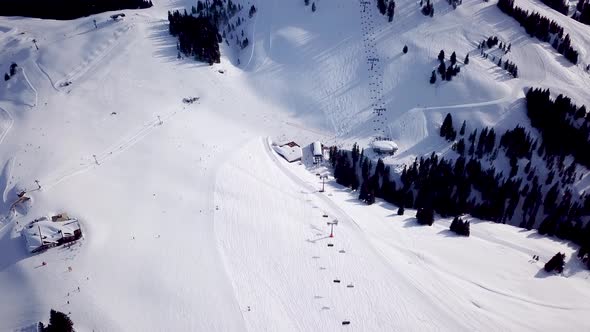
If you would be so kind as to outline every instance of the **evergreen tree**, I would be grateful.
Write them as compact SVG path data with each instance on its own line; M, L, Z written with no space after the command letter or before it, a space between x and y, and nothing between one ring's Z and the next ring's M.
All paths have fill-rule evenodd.
M453 76L455 75L454 67L450 66L449 66L446 71L445 78L446 76L446 80L451 81Z
M392 22L394 16L395 10L395 1L393 0L391 0L388 5L387 10L388 21L391 22Z
M434 70L433 69L430 80L430 84L434 84L436 81L436 74Z
M460 129L460 133L459 133L462 137L465 133L466 127L466 121L463 121L462 125Z
M314 1L312 4L312 12L315 12L316 10L316 5Z
M404 215L404 212L405 210L403 206L400 206L397 211L397 215Z
M453 126L453 124L452 117L450 113L447 113L447 114L440 129L440 136L443 137L448 140L453 140L456 136L456 132Z
M65 314L61 312L50 309L50 317L49 324L44 328L43 332L74 332L73 323L69 317Z
M469 64L469 54L467 54L464 60L464 64L466 65Z
M452 53L450 58L451 66L455 65L457 61L456 56L456 54L453 50L453 53Z
M405 55L408 51L408 48L406 44L403 48L403 52Z
M257 11L254 5L252 5L249 11L249 16L251 19L256 12Z
M5 81L8 81L10 79L10 75L7 73L6 72L4 77Z
M309 4L309 0L304 0L305 7L306 6L310 5Z
M556 272L561 273L562 273L564 268L565 262L565 255L560 252L559 252L553 256L545 265L544 268L546 272L558 271Z
M434 221L434 211L430 208L419 208L416 214L416 218L419 224L432 226L432 225Z
M452 222L450 226L450 231L451 231L459 235L468 236L470 235L470 223L466 221L464 221L460 218L459 217L455 217Z
M442 50L439 52L438 59L442 64L444 62L445 56L444 50Z
M462 138L458 141L456 150L459 155L463 156L465 152L465 143L463 138Z
M387 10L387 5L385 1L386 0L377 0L377 7L379 11L382 15L385 15Z
M444 62L444 61L440 63L438 69L439 75L440 73L444 80L444 76L446 73L446 66Z
M11 77L15 75L16 74L16 70L18 66L16 63L12 63L10 66L9 72Z

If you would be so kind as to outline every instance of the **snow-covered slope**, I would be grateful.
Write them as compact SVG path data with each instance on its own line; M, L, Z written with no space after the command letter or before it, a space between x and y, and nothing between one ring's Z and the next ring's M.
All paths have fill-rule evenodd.
M0 330L16 330L46 319L50 308L69 313L80 331L210 330L337 330L345 319L357 330L548 330L566 326L578 330L588 330L587 275L570 260L565 278L538 273L540 265L526 263L534 252L545 259L560 250L570 254L574 248L506 226L478 222L470 239L446 238L442 226L426 229L412 228L412 221L394 217L387 206L361 207L342 189L332 189L333 197L319 197L305 181L306 173L284 167L269 150L263 137L297 141L303 146L315 140L347 146L356 141L367 144L375 135L386 134L396 140L401 151L391 162L403 162L419 155L449 148L435 133L446 112L471 124L510 128L526 120L520 98L526 86L539 85L568 93L578 104L587 103L587 75L580 66L569 66L554 50L527 36L514 20L501 14L493 2L466 2L455 11L444 1L435 1L436 17L423 17L414 1L397 1L395 22L389 23L371 5L364 10L358 1L322 0L314 13L300 1L257 0L258 13L243 26L252 43L240 53L223 45L222 63L211 67L186 59L177 60L176 42L167 32L166 11L192 5L191 1L159 1L148 10L128 11L125 20L112 23L107 13L71 21L0 18L0 67L7 71L13 61L20 66L15 76L0 85L0 153L3 217L0 226ZM493 34L513 44L510 59L518 65L521 79L511 79L493 63L472 53L471 62L452 82L427 83L439 50L456 51L460 60L482 39ZM18 233L29 220L63 210L81 221L86 239L70 249L59 248L31 257ZM563 17L559 19L582 49L582 63L589 63L586 40L589 28ZM325 247L326 226L320 210L340 220L334 247ZM27 190L33 201L27 210L8 211L20 190ZM375 106L388 109L383 117L373 115ZM187 106L181 100L199 96L199 102ZM371 72L369 57L380 58ZM400 53L406 43L410 52Z

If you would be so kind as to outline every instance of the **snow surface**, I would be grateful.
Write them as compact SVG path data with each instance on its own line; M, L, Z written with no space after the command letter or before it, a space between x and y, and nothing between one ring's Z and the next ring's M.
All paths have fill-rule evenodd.
M465 2L455 10L444 1L435 1L435 18L423 17L416 2L397 1L395 21L389 24L371 5L365 10L357 0L318 1L315 14L300 1L257 0L257 14L242 26L251 44L241 52L222 45L222 63L211 67L188 59L177 59L176 41L168 34L166 11L191 6L194 1L161 0L148 10L126 11L126 18L114 23L106 13L70 21L0 17L0 69L18 63L18 74L0 85L0 152L2 207L0 222L0 331L27 328L47 319L50 307L70 314L79 331L143 331L336 330L340 329L393 331L456 330L589 330L588 275L573 257L574 246L510 226L474 221L471 238L456 238L447 232L449 220L438 220L433 227L414 227L413 210L398 218L394 207L380 203L367 208L345 189L330 185L325 196L317 193L320 181L314 174L327 172L281 161L264 139L295 140L305 147L315 141L347 147L358 141L364 147L377 135L387 135L399 145L398 155L386 158L388 163L400 164L433 151L444 153L450 148L437 134L445 114L451 112L456 123L467 119L468 130L485 125L507 130L519 124L529 127L522 101L524 88L541 85L569 95L579 104L588 104L588 75L582 68L590 60L587 48L590 29L564 16L556 17L580 48L581 64L573 67L549 46L527 36L517 22L501 13L492 2ZM19 234L25 223L47 211L66 211L81 218L86 238L71 248L59 248L37 255L29 255ZM476 43L492 34L513 44L508 58L519 66L520 79L514 79L490 61L477 56ZM470 62L452 82L427 83L441 47L449 54L456 50L459 61L470 51ZM568 254L566 270L562 276L544 274L541 264L558 251ZM19 191L26 189L33 203L11 214L9 209ZM327 247L327 224L338 218L332 247ZM181 99L197 96L198 102L186 106ZM374 116L374 107L387 108L383 116ZM371 71L367 57L380 58ZM529 262L533 254L541 255L541 262ZM585 177L579 185L581 191L590 183ZM408 44L408 55L400 52Z

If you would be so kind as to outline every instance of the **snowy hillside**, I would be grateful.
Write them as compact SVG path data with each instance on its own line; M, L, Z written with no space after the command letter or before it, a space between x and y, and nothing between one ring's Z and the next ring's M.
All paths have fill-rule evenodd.
M494 2L466 1L455 10L445 1L434 1L435 17L422 16L415 1L398 1L393 23L371 6L350 0L318 0L315 13L301 1L257 0L257 13L240 27L251 42L243 51L221 43L221 63L210 66L177 56L176 39L168 34L167 11L195 6L193 1L158 0L152 8L126 12L126 18L115 22L105 13L69 21L0 17L0 65L7 73L12 62L18 65L15 75L0 84L0 189L2 193L0 229L0 330L31 330L38 321L46 322L50 308L69 313L78 331L263 331L352 329L356 331L589 330L588 273L574 257L576 246L510 226L474 220L470 239L456 238L447 231L450 220L442 219L431 228L415 227L414 211L394 217L395 208L382 202L366 208L347 190L329 181L325 195L317 192L321 183L315 173L329 171L284 161L270 148L267 137L275 141L296 141L305 149L313 140L349 148L355 141L365 146L378 135L394 138L400 150L386 162L401 165L431 152L448 153L450 145L437 135L444 116L450 112L457 121L467 120L472 129L482 125L509 130L519 123L529 128L522 98L526 87L539 86L569 95L579 104L590 104L587 91L590 78L584 68L590 61L590 27L556 13L536 0L519 0L519 5L533 7L565 26L580 50L580 65L571 65L549 45L528 37L518 23L498 10ZM29 254L20 235L23 227L36 218L64 212L79 220L85 237L70 248L58 247L36 255ZM493 34L513 45L508 58L519 65L520 78L514 79L493 62L478 56L477 43ZM427 82L442 48L449 54L456 50L460 62L468 52L472 61L451 81ZM541 270L544 263L559 250L568 256L564 275L550 275ZM22 190L32 199L16 209L10 208ZM339 220L332 240L326 221ZM589 183L586 176L577 186L581 192ZM199 98L191 105L182 98ZM532 255L540 255L541 262L531 261ZM371 70L370 58L379 58ZM386 109L379 117L374 108Z

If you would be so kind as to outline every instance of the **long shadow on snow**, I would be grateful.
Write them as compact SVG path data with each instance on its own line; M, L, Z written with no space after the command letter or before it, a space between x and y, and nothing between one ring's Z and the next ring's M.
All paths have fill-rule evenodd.
M0 272L2 272L6 269L10 267L29 256L25 249L24 240L20 236L12 238L11 235L10 226L6 226L9 228L4 230L0 238L0 249L2 254L0 256Z

